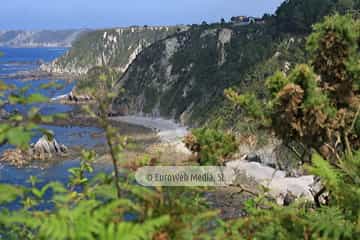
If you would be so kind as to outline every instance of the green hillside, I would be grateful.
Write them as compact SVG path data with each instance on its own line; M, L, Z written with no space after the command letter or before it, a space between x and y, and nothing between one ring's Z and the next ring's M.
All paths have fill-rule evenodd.
M267 94L264 89L264 80L278 69L288 71L298 63L306 62L305 47L305 39L311 30L311 25L321 20L324 16L340 10L345 12L351 9L356 5L333 0L293 0L284 2L278 9L274 15L264 15L264 23L257 23L241 26L231 23L194 25L187 31L179 33L164 40L157 42L144 50L137 58L119 81L118 85L124 88L126 93L119 96L116 102L122 109L127 108L131 114L142 113L146 115L172 118L191 125L197 125L218 117L226 118L230 121L233 117L233 110L227 111L228 104L224 98L224 89L235 86L240 92L253 89L262 99Z
M134 27L114 29L108 29L89 32L73 43L73 47L66 54L49 65L43 66L42 69L50 72L83 74L93 67L105 65L116 69L120 72L123 72L135 58L140 51L155 42L165 38L170 35L182 29L182 27L172 26L174 27Z

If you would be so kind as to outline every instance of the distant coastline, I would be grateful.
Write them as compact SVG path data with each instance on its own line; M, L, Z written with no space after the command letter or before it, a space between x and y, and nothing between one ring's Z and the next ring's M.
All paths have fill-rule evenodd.
M80 36L90 30L82 29L77 29L75 30L41 30L37 31L15 30L0 30L0 47L21 48L55 48L59 47L62 48L66 48L71 47L73 42Z

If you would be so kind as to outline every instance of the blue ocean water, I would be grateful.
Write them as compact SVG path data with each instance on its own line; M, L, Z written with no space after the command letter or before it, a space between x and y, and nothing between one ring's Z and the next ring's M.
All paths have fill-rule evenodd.
M49 62L60 56L66 52L67 48L0 48L0 52L5 53L0 59L0 80L2 75L15 73L19 71L23 71L32 70L38 68L40 62ZM58 162L45 169L41 169L37 167L23 168L17 168L0 163L0 183L9 183L23 185L28 185L27 181L30 176L36 176L44 183L51 181L67 182L68 176L67 169L79 166L79 159L69 159L68 161ZM68 126L64 127L52 126L41 126L54 132L56 139L60 142L70 147L75 146L90 149L98 144L104 144L105 138L92 138L91 135L101 133L100 129L89 127L82 127ZM5 83L16 86L18 88L28 87L27 94L40 93L50 98L65 94L71 91L75 83L69 83L61 78L55 81L63 86L61 87L46 89L41 88L42 85L54 80L45 79L41 79L30 81L23 81L19 79L2 79ZM40 108L41 113L45 114L65 113L71 111L72 107L67 105L47 103L36 105L37 108ZM33 105L9 105L4 108L8 111L16 110L21 112L25 112L35 105ZM96 172L109 170L109 166L104 166L100 165L96 167ZM33 137L33 142L40 138L40 133ZM11 146L4 146L0 148L1 151Z
M0 52L4 53L0 60L0 74L9 74L14 73L20 71L30 70L34 69L38 67L38 62L50 62L60 56L64 54L67 50L67 48L10 48L0 47Z

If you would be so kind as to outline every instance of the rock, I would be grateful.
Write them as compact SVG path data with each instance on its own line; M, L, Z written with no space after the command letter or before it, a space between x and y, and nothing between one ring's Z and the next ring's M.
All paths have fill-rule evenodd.
M52 101L59 101L64 102L62 101L69 103L88 103L93 100L93 99L94 98L89 95L85 95L75 94L72 92L68 93L70 94L63 95L53 98L52 97Z
M278 145L279 147L280 142L276 139L271 139L271 140L268 144L261 147L257 147L257 141L256 137L250 136L249 137L243 138L241 143L239 147L239 156L246 156L245 159L246 160L250 162L257 162L267 166L274 167L278 166L277 161L278 157L276 153L276 149Z
M247 139L241 143L239 149L239 153L237 154L237 158L251 162L257 162L269 167L274 168L278 170L286 171L287 176L292 177L302 176L301 170L299 170L299 161L293 154L289 148L285 147L280 141L274 138L275 139L270 139L269 143L261 147L257 147L256 139Z
M283 206L288 206L292 204L294 201L295 203L296 198L297 197L290 192L288 192L285 196L283 202Z
M26 165L30 163L31 161L36 160L47 160L51 159L55 156L61 157L66 155L68 153L68 149L64 144L59 144L55 138L50 139L47 135L43 135L35 144L31 144L29 149L25 150L19 149L10 149L5 151L0 159L1 162L6 162L17 167L21 167Z
M30 149L30 154L34 157L38 159L43 159L50 158L54 155L52 154L58 155L62 155L67 153L68 151L65 145L60 145L55 138L51 139L46 135L45 135L39 139Z
M231 29L225 29L227 28L223 29L219 32L218 42L218 46L217 46L220 53L220 58L218 62L218 66L222 66L226 61L226 52L225 47L231 40L233 32Z
M314 183L310 185L310 191L312 194L317 205L327 205L329 201L330 196L329 192L325 189L323 184L322 184L320 179L319 177L315 177L314 179ZM317 199L315 199L316 197L317 195Z
M247 155L245 159L246 160L250 162L256 162L261 163L261 159L260 156L255 153L251 153Z
M260 164L255 162L249 162L242 160L237 160L226 163L226 167L231 167L235 171L237 175L244 175L249 178L268 189L271 196L276 199L278 204L282 205L289 202L292 194L296 199L301 198L305 198L306 200L313 201L313 195L311 189L314 182L314 176L310 175L309 176L293 177L286 177L286 172L282 171L266 166Z

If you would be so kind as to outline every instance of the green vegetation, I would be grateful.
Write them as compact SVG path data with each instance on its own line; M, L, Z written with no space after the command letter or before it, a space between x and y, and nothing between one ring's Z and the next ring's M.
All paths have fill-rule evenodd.
M126 94L121 96L115 101L119 104L127 104L132 112L143 112L149 114L156 114L181 120L183 112L189 112L189 118L185 123L202 123L212 116L216 116L224 104L223 90L231 86L238 85L243 89L261 89L263 79L272 74L278 69L283 67L286 62L292 63L300 61L304 58L300 51L303 45L302 36L294 36L293 40L287 35L278 35L265 25L253 25L237 27L230 24L224 25L213 24L196 26L185 32L177 34L167 39L160 41L145 49L137 58L120 81L120 86L126 90ZM231 31L231 41L219 46L219 37L227 30ZM225 56L225 62L221 64L221 55L223 51ZM146 105L140 103L145 101ZM296 52L301 54L291 54Z
M324 22L314 26L315 31L308 39L307 48L311 57L310 65L303 64L295 67L288 75L277 73L268 79L266 83L271 97L267 103L253 98L249 98L249 94L239 95L231 90L226 91L228 98L245 109L248 113L262 122L267 121L278 136L286 142L300 142L304 151L310 153L311 149L315 149L325 158L335 162L339 161L341 157L359 148L359 134L355 127L359 117L359 84L358 80L360 56L358 52L358 40L360 36L359 21L353 19L351 15L342 16L336 15L331 17L327 17ZM258 111L262 109L266 111Z
M135 52L139 51L155 42L165 38L170 35L175 33L179 27L175 26L173 27L132 27L126 28L101 30L85 33L73 43L72 48L66 54L55 61L53 68L60 68L61 71L68 72L86 74L87 71L96 66L105 66L115 68L119 72L125 71L128 64L130 64Z
M290 71L297 64L307 62L309 57L305 49L305 39L311 31L313 24L336 11L345 12L358 10L357 2L349 4L345 1L335 0L290 0L283 3L273 16L264 15L265 24L252 24L245 26L239 26L229 23L193 25L189 30L174 35L156 43L143 50L118 83L126 90L126 95L121 95L115 102L119 104L127 104L131 113L143 112L149 115L157 115L176 119L188 124L196 126L222 118L227 126L232 127L236 121L243 122L242 114L232 111L223 94L224 89L236 86L237 90L242 93L250 91L260 98L265 98L268 92L264 91L265 79L272 75L278 70L285 72ZM228 33L231 37L227 38Z
M97 93L93 91L104 85L108 89L113 89L117 80L119 76L119 73L113 69L108 67L102 67L98 66L100 67L95 67L89 70L89 71L86 75L82 76L81 76L76 85L76 91L82 93L90 93L92 92L95 96L96 94Z
M263 94L264 79L272 75L277 69L291 68L297 63L305 61L306 57L304 50L304 33L291 33L281 30L276 16L272 16L263 24L252 24L245 26L237 26L229 23L194 25L187 31L182 32L155 43L142 51L119 82L122 88L126 89L126 96L122 95L115 101L120 104L127 104L132 113L143 112L148 114L174 118L189 124L198 125L218 117L228 116L232 113L222 113L227 104L224 98L223 90L232 86L237 86L242 91L253 90L259 95Z
M242 219L228 222L223 228L218 230L219 234L216 239L261 239L259 240L279 239L283 240L292 239L303 239L352 240L360 238L359 218L360 214L359 200L360 200L359 190L360 188L358 183L360 162L359 151L352 157L343 159L340 168L335 168L317 154L313 158L313 166L309 168L310 172L319 176L327 189L331 189L331 195L330 200L327 205L320 208L315 208L308 203L300 201L287 207L279 207L262 196L257 197L247 202L247 209L249 216Z
M278 26L281 31L297 33L309 33L313 24L321 21L324 16L331 14L334 9L335 11L336 0L292 0L283 2L281 6L277 9L276 13Z
M265 67L259 63L267 63L276 58L274 50L287 49L279 55L286 58L291 51L298 52L302 42L283 35L273 44L257 39L274 40L266 32L265 26L252 25L244 28L228 27L235 33L244 33L246 37L238 39L246 49L241 52L228 53L235 59L222 64L212 58L217 51L198 50L196 54L188 52L187 46L209 44L214 48L215 40L211 31L201 37L205 30L211 30L215 27L204 24L184 33L176 35L177 41L186 42L168 61L173 64L171 70L179 76L156 89L167 96L165 105L159 109L166 112L172 103L185 109L190 100L186 97L191 95L201 103L193 109L212 103L222 103L218 99L228 84L239 83L240 94L235 90L226 90L225 95L237 108L235 112L252 119L256 126L272 130L285 144L295 142L308 155L313 156L305 169L321 179L320 190L314 194L314 203L300 199L289 205L280 207L268 196L266 187L259 193L248 191L254 196L245 202L246 216L226 221L219 218L219 212L210 210L201 192L208 189L178 188L148 188L136 185L132 172L124 169L121 175L118 166L122 161L121 154L126 145L126 138L118 134L108 121L108 109L115 97L125 99L114 85L113 71L106 68L94 70L93 74L96 84L90 89L97 100L96 109L86 107L87 112L98 120L105 133L113 165L114 175L102 174L92 179L87 179L86 174L93 171L92 164L97 155L93 152L84 151L80 168L70 169L70 181L66 186L53 182L44 186L33 177L28 180L32 187L26 188L4 184L0 184L0 237L6 239L133 239L137 240L200 239L306 239L351 240L360 238L360 107L359 55L360 21L353 15L334 14L314 26L314 31L307 40L307 52L292 58L294 64L301 58L304 62L286 70L279 59ZM199 153L200 163L204 165L217 163L237 149L234 135L222 132L217 128L204 127L196 130L184 141L192 151ZM25 148L31 132L41 117L34 109L33 114L12 116L10 123L0 123L0 143L8 142ZM24 96L25 88L9 96L10 103L43 102L44 98L39 95ZM145 51L136 61L135 65L153 58L147 58L149 51L169 48L169 42L161 41ZM186 74L194 74L195 79L205 79L204 72L209 82L189 82L196 87L184 93L183 88ZM230 75L239 73L233 70L237 63L245 69L241 76L242 82L226 78L225 69ZM138 70L130 69L127 77L131 78L145 73L154 78L148 70L137 66ZM187 69L186 58L202 70ZM133 83L139 89L147 85L143 78ZM6 204L17 202L18 208L11 211L7 210ZM187 101L181 105L169 96L183 96L180 100ZM154 88L165 79L158 78L149 85ZM136 167L154 164L143 159ZM164 70L156 62L148 68ZM220 77L224 73L224 83L208 76ZM0 89L2 93L9 88L0 82ZM238 45L234 38L228 43L231 47ZM209 94L208 89L220 86ZM147 97L156 98L154 94L147 93ZM285 2L291 6L297 0ZM170 90L161 92L165 85ZM264 43L264 48L260 48L259 42ZM133 88L131 94L139 94ZM199 59L207 63L202 66ZM173 114L178 118L180 111ZM211 112L210 107L203 110ZM293 49L290 42L295 42ZM44 209L41 205L49 206Z
M212 128L205 127L196 129L189 135L185 137L184 142L187 148L194 153L197 154L199 164L212 166L217 165L223 165L226 159L236 152L238 148L238 144L234 135L229 133L225 133L221 130L217 128Z
M108 107L114 96L108 83L112 81L109 76L102 73L96 87L96 99L98 103L95 109L89 106L84 109L92 116L96 117L106 134L106 138L114 168L114 176L101 174L91 179L87 179L87 174L93 171L92 165L97 155L92 151L83 151L80 167L69 169L70 180L66 185L56 182L52 182L45 185L35 178L31 176L28 182L32 185L28 188L12 185L0 184L0 235L2 239L59 239L110 239L139 239L192 239L208 235L204 231L216 219L217 211L210 211L198 189L183 189L159 188L153 189L136 185L133 176L133 172L123 169L120 177L118 165L122 162L121 153L127 142L126 138L118 135L117 131L107 120ZM16 146L26 148L30 139L29 137L36 126L34 122L41 120L41 116L36 113L37 117L25 119L19 115L12 115L10 123L0 123L0 130L1 144L8 142ZM13 103L28 103L43 99L32 95L25 97L19 93L26 93L25 89L20 89ZM136 163L136 167L150 164L149 158ZM12 203L16 203L19 207L10 211L5 207ZM6 85L1 83L1 93L8 89Z
M232 239L358 239L360 235L359 220L360 215L359 194L360 186L358 181L360 172L359 132L353 128L359 120L360 102L358 75L358 71L360 56L358 51L359 29L359 20L354 20L351 15L342 16L336 15L326 18L323 22L314 26L314 33L308 38L308 48L311 58L311 65L298 65L287 75L277 73L268 79L266 84L271 97L265 102L259 100L243 101L248 95L239 95L231 90L226 91L228 98L243 107L253 117L261 122L264 118L268 118L270 128L285 142L297 142L304 147L319 152L313 155L311 164L306 167L310 173L320 177L323 187L314 194L314 204L299 201L287 207L276 206L261 195L248 202L248 217L228 223L224 230L222 237L226 236ZM262 105L263 112L258 115L259 105ZM323 194L327 194L325 198L320 199Z
M77 169L71 169L71 179L68 187L54 182L39 188L36 179L31 179L32 187L27 189L6 185L0 185L1 199L1 204L17 199L24 203L23 208L16 211L1 211L0 216L0 234L6 239L89 239L105 239L109 240L124 239L191 239L202 235L201 230L217 213L207 210L201 197L196 191L187 191L168 189L150 189L132 184L133 180L130 176L118 182L122 192L122 197L118 198L110 176L100 175L89 181L83 177L78 178L77 172L85 175L84 165ZM43 211L35 209L40 204L51 204L53 208ZM44 199L45 193L52 191L52 198ZM84 158L83 164L91 162L92 158ZM84 189L80 192L72 190L80 186ZM84 157L95 156L89 153L84 153Z

